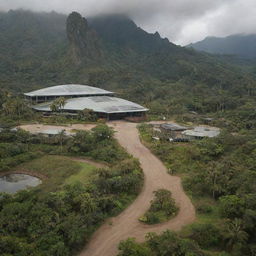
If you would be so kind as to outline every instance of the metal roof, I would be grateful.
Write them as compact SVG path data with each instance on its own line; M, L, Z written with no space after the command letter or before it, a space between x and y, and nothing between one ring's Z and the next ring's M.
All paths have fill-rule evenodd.
M23 94L30 97L41 96L73 96L78 95L76 96L87 95L100 95L113 94L113 92L107 91L106 90L86 85L74 84L68 84L64 85L61 85L50 87L45 88L27 93Z
M148 109L135 103L119 98L115 97L103 96L93 96L91 97L83 97L67 99L65 106L63 108L64 111L79 111L86 109L90 109L94 111L95 112L112 114L110 113L116 113L137 112L141 112L148 111ZM52 103L53 102L46 102L48 103L44 103L33 106L34 109L40 111L51 111L50 107Z
M192 130L187 130L182 132L183 135L195 137L210 137L210 138L218 136L220 133L220 129L215 127L211 127L200 126L196 127Z
M160 127L167 130L176 131L183 131L189 128L182 126L181 126L175 123L163 123L165 124L161 124Z

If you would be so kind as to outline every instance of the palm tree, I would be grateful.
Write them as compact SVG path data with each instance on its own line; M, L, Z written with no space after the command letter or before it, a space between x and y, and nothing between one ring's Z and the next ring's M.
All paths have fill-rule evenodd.
M59 109L63 110L64 107L66 103L66 99L63 97L61 97L56 100L59 107Z
M220 169L218 165L218 164L213 163L215 164L209 164L209 168L206 170L207 174L206 181L209 183L213 198L216 199L216 193L221 193L222 191L222 187L220 183L219 185L219 181L223 174Z
M50 106L51 111L54 112L58 112L59 109L58 106L55 101L53 101Z
M226 233L227 249L231 251L232 251L235 245L241 246L242 245L246 242L248 238L248 234L243 230L243 223L241 219L237 219L237 218L227 224L227 228L225 232Z
M63 143L65 139L65 130L62 130L62 131L58 133L57 138L58 136L58 141L60 144L61 153L63 150Z
M14 102L10 99L9 99L4 103L2 105L3 111L4 111L6 115L14 115L16 111L16 108Z
M51 111L55 112L59 112L58 111L63 109L66 103L66 99L64 97L60 97L60 98L55 99L50 106Z

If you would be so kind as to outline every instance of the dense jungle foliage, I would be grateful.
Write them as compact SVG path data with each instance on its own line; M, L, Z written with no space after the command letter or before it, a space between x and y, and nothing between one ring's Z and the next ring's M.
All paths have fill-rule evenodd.
M129 204L140 190L143 178L138 162L130 158L117 144L112 137L113 131L102 125L97 127L91 132L78 132L74 138L69 138L61 134L51 138L30 134L21 130L15 131L5 130L0 133L1 170L6 171L15 166L16 169L30 168L37 173L47 176L49 180L45 180L42 185L28 191L22 191L12 195L0 194L0 247L1 255L32 256L46 255L61 256L70 255L81 248L88 240L93 231L109 216L117 214ZM89 156L97 160L108 162L110 167L96 170L92 173L84 185L85 180L81 180L79 175L79 181L66 183L66 179L80 171L79 165L65 158L47 157L41 161L41 158L50 154L69 154L79 156Z
M117 256L165 256L169 255L182 256L207 256L199 247L196 243L191 240L187 239L183 239L179 237L173 232L169 231L165 231L159 236L153 233L149 233L146 237L146 241L144 244L140 244L136 243L134 239L130 238L120 243L119 248L120 252ZM221 256L225 256L224 254Z
M191 225L186 231L181 233L181 237L192 240L202 248L208 251L217 251L221 250L226 251L226 254L216 254L219 255L255 255L256 207L255 201L256 197L255 177L256 163L255 159L256 145L255 131L243 131L233 134L223 131L220 136L187 143L171 143L164 140L156 141L152 139L154 133L152 129L149 125L141 125L140 130L142 138L146 144L155 154L161 158L168 168L170 174L180 175L183 181L183 185L196 207L198 219L195 224ZM154 254L154 249L151 248L153 255L167 255L158 253ZM157 238L161 240L163 234ZM163 239L161 244L165 244ZM188 255L186 254L176 254L179 255Z
M97 125L91 132L87 131L79 131L72 137L67 137L63 131L54 136L48 137L41 134L37 135L33 135L21 129L3 129L0 133L0 155L1 157L0 170L7 170L14 166L31 158L32 159L38 155L47 154L57 154L79 156L85 156L100 161L112 164L123 160L130 157L128 155L112 137L113 131L105 125Z

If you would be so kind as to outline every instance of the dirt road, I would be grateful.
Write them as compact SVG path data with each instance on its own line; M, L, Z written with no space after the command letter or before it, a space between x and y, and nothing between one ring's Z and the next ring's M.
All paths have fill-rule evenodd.
M149 151L140 141L138 132L136 128L136 124L124 122L114 122L109 124L115 129L116 133L115 135L119 142L130 154L139 159L144 172L145 178L144 186L142 191L135 201L124 211L116 217L108 220L96 231L90 241L80 254L80 256L115 256L118 252L117 247L120 241L130 237L135 237L137 241L143 241L146 233L151 232L159 233L167 229L175 230L179 230L185 225L192 223L195 219L195 210L190 200L183 191L180 178L168 174L166 169L162 162ZM180 210L177 216L168 222L162 224L152 225L146 225L139 222L138 218L142 216L150 206L150 201L153 199L153 191L162 188L170 190L176 202L179 206Z

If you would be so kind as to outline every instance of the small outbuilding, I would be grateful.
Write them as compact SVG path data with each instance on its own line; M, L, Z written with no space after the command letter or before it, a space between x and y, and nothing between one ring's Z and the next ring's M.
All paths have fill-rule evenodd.
M212 138L218 136L220 133L220 129L215 127L202 126L198 126L191 130L186 130L182 132L182 136L183 134L184 138L186 138L190 140L197 139L202 139L208 137L208 138Z
M187 127L182 126L175 123L165 123L160 125L160 129L163 131L183 131L187 129Z
M185 127L180 125L176 123L163 123L165 124L161 124L159 128L162 134L162 137L170 138L174 139L176 138L180 138L181 136L181 132L188 129L188 127Z

